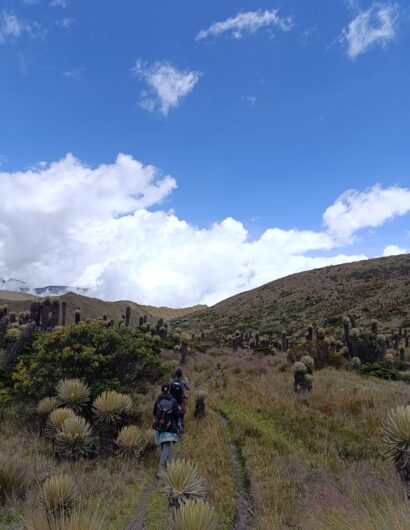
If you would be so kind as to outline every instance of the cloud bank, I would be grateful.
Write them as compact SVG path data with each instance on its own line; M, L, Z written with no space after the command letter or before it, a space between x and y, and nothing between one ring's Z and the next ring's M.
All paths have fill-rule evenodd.
M147 85L147 89L141 93L140 104L145 110L152 111L158 110L165 116L167 116L171 108L178 106L182 100L191 92L199 80L200 74L195 71L181 71L167 62L157 62L151 66L139 59L131 70L133 75L143 81Z
M145 165L128 155L120 154L113 164L103 164L92 169L69 153L61 160L14 173L0 172L0 186L7 200L0 211L0 278L16 277L35 287L50 284L89 287L92 295L110 300L127 299L155 305L184 306L199 303L212 303L238 292L252 288L282 276L307 269L362 259L367 256L338 253L336 247L353 241L358 231L364 228L378 226L386 220L410 211L410 190L396 187L383 189L379 185L362 192L350 191L340 197L324 212L324 228L318 231L272 228L265 231L259 239L251 240L242 222L229 217L206 228L197 228L162 206L176 187L176 182L171 176L163 175L153 166Z
M197 41L205 39L211 36L219 36L225 33L229 34L235 38L239 39L243 37L246 33L251 34L264 27L268 27L275 26L284 31L289 31L292 27L291 17L281 18L278 14L278 10L273 9L264 11L260 10L241 13L225 20L214 23L206 30L201 30L196 37Z
M343 31L342 40L345 44L347 48L347 54L353 60L366 52L376 45L385 46L395 38L397 29L398 15L398 9L396 4L389 3L385 4L375 3L367 11L360 11L356 17L350 22L347 28Z

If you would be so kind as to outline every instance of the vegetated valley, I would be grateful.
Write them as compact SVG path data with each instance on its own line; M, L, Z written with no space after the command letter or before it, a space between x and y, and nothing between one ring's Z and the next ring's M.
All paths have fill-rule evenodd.
M410 406L410 276L410 256L404 255L337 266L293 275L223 301L210 309L201 307L178 311L150 308L127 302L109 303L70 293L56 299L0 295L0 529L53 530L221 529L296 530L402 530L410 527ZM152 408L161 383L169 380L180 365L192 384L183 438L172 450L172 461L160 479L155 478L158 461L152 426Z

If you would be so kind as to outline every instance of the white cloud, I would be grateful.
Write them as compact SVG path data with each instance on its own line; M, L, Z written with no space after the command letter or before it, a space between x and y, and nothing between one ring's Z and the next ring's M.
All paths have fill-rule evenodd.
M4 43L9 40L18 39L23 33L25 29L25 25L14 15L10 14L6 12L3 12L0 18L0 43Z
M324 222L328 232L334 239L343 243L350 243L354 240L354 236L357 231L366 228L375 228L383 224L390 219L395 217L404 215L410 212L410 189L394 186L387 188L383 188L379 185L376 185L371 188L361 192L354 190L350 190L341 195L334 204L325 211L324 216Z
M51 0L50 3L51 6L54 7L60 7L65 8L68 6L69 2L66 0Z
M170 109L177 106L181 101L185 97L191 92L199 80L200 74L195 71L183 71L179 70L168 62L157 62L151 66L139 59L132 69L132 74L145 82L148 89L141 92L140 104L144 109L152 112L157 109L166 117Z
M56 22L56 24L57 26L65 29L70 29L73 25L75 20L69 17L64 17Z
M83 76L85 69L81 67L76 67L78 68L73 68L65 71L63 72L63 76L67 79L77 81L81 80Z
M215 302L240 291L252 288L282 276L308 269L366 258L363 254L353 255L333 253L347 233L351 239L355 231L364 226L377 226L389 218L409 211L409 206L402 203L396 206L400 196L410 196L410 191L405 189L376 187L361 193L351 191L339 198L324 214L327 229L320 231L270 228L254 241L250 240L248 232L242 223L229 217L206 228L195 227L171 212L157 208L169 197L177 185L173 177L161 175L153 166L145 166L128 155L119 155L114 163L90 168L70 154L58 161L50 164L42 163L25 171L12 173L0 172L0 188L8 199L0 210L0 278L16 277L36 287L47 284L74 285L91 288L91 294L108 299L131 299L144 303L178 306ZM386 214L366 220L353 221L359 210L359 203L369 215L374 210L383 210ZM347 232L341 228L346 222L349 226Z
M384 257L398 255L407 253L407 250L399 247L400 246L394 245L388 245L384 248L383 255Z
M33 38L40 37L44 37L45 33L37 22L33 22L29 24L19 19L16 15L3 11L0 15L0 44L4 44L10 41L19 39L25 34Z
M205 39L210 36L218 36L224 33L228 33L238 39L243 37L247 33L254 33L258 30L264 27L275 26L284 31L289 31L292 27L292 22L290 17L286 18L281 18L278 14L278 10L273 9L264 11L260 10L248 12L240 13L226 20L213 23L208 29L200 31L196 37L197 41Z
M366 11L359 12L355 18L350 22L347 28L343 31L342 40L347 47L347 53L350 58L353 59L366 52L371 48L377 45L384 46L395 38L396 34L398 17L398 9L396 4L388 3L384 4L374 3L371 8Z

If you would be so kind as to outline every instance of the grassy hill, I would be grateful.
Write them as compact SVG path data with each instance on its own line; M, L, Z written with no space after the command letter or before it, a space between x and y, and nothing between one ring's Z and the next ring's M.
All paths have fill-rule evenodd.
M206 306L196 306L188 308L175 309L171 308L142 305L129 301L121 301L109 302L69 292L59 299L67 301L67 324L74 323L74 313L76 309L81 309L81 318L84 320L88 318L93 319L101 318L103 314L107 314L108 320L113 319L117 322L125 312L127 306L131 306L131 325L137 325L140 316L147 315L149 320L155 321L161 318L167 321L179 317L185 316L191 313L204 308ZM0 305L7 304L10 311L18 312L29 311L32 300L42 301L42 298L22 293L18 293L7 291L0 291Z
M174 325L193 330L210 332L214 331L233 332L237 329L255 329L263 332L279 334L284 328L290 334L297 334L305 331L306 327L311 324L323 326L330 330L340 328L343 316L352 313L358 316L360 325L367 325L373 318L378 319L383 326L398 327L410 327L410 255L405 255L381 258L322 268L292 275L229 298L210 308L175 319Z

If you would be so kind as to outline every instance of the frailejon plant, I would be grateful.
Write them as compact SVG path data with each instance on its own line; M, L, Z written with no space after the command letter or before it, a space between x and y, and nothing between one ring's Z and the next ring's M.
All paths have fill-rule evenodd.
M407 497L410 498L410 405L405 406L399 406L390 411L382 425L382 440L387 445L387 449L386 453L394 462L406 489Z
M305 365L308 370L309 368L311 372L313 372L315 365L314 360L311 356L307 355L306 355L301 358L301 362Z
M90 389L85 383L78 379L65 379L59 381L56 388L58 401L61 405L71 407L76 413L81 413L84 408L90 400Z
M172 530L217 530L220 528L217 515L213 507L207 502L200 499L195 500L189 500L179 508L181 509L175 511L174 517L174 521L172 526Z
M195 396L196 400L195 405L195 409L194 416L197 418L202 418L205 414L205 400L207 396L207 392L199 389L195 391Z
M50 413L54 411L58 406L58 402L56 398L54 397L46 397L39 401L39 402L36 408L37 413L42 417L48 417Z
M116 440L117 452L121 457L126 458L138 458L144 450L146 443L145 434L138 426L132 425L124 426L119 433Z
M40 510L33 513L29 513L25 518L24 523L24 530L102 530L106 528L104 518L95 510L85 507L79 507L69 514L63 514L55 516L44 510Z
M51 412L48 418L45 433L48 439L54 439L58 432L60 431L65 420L71 417L75 417L75 414L73 410L69 408L58 408Z
M113 391L105 391L95 399L93 406L93 413L96 427L100 436L101 451L105 454L109 454L113 452L115 439L120 428L130 422L134 409L132 400L130 396Z
M84 457L88 457L93 449L92 430L90 424L83 418L78 416L74 416L66 419L63 423L59 432L58 430L55 440L55 452L58 456L69 459L74 460Z
M24 495L27 483L27 468L24 466L14 458L5 456L0 454L0 505L8 498L14 495L20 496Z
M43 501L48 514L55 516L61 516L64 514L69 514L73 509L79 500L78 490L73 479L68 475L62 473L48 478L43 486Z
M204 479L200 476L196 465L184 459L176 459L168 464L167 468L160 471L160 473L169 497L170 504L178 509L182 504L190 499L200 498L205 496L206 492L205 483Z

